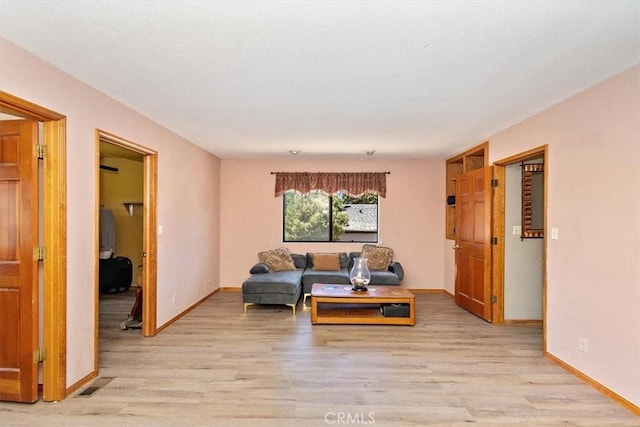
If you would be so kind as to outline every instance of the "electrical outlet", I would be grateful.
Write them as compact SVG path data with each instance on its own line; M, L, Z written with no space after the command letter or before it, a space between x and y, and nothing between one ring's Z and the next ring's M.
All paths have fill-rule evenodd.
M585 338L580 338L579 341L579 349L584 353L588 353L588 340Z

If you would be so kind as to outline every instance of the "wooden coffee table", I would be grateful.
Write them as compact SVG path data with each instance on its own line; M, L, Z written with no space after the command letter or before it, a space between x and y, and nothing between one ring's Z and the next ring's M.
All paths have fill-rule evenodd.
M375 324L398 325L415 325L415 295L405 289L395 286L370 286L368 291L364 292L351 291L351 285L327 284L313 284L311 294L311 324ZM384 317L381 311L381 304L407 304L409 308L409 317Z

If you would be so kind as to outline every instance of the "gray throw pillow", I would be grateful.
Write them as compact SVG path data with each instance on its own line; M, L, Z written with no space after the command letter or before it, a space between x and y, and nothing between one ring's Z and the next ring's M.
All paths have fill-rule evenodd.
M259 274L268 273L269 269L267 265L263 263L256 263L250 270L250 274Z
M296 268L305 268L307 265L307 259L305 255L299 254L291 254L294 264Z

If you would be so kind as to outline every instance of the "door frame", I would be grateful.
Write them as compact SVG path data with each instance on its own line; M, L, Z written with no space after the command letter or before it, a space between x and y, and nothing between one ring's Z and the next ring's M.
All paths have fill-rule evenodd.
M493 246L493 279L494 293L497 297L497 302L494 306L493 317L495 324L504 324L504 279L505 259L504 255L505 241L505 192L506 166L522 162L537 157L542 157L545 165L548 165L548 144L540 146L494 162L494 178L500 183L494 190L493 236L497 238L497 244ZM543 227L544 232L543 241L543 258L542 265L543 289L542 302L543 314L542 318L543 328L543 353L546 353L547 333L546 323L547 313L547 246L548 238L547 215L548 167L544 166L544 193L543 198L544 202Z
M94 350L94 370L98 373L99 365L99 266L98 258L99 248L99 223L100 191L99 187L100 177L100 142L103 141L143 155L143 252L142 291L143 301L142 336L147 337L155 336L158 332L157 323L157 238L156 230L157 226L157 175L158 155L156 151L131 141L102 130L96 128L95 135L95 198L95 237L94 235L96 260L94 268L95 272L95 292L94 311L95 315Z
M46 255L43 265L44 274L43 293L43 324L41 325L46 356L43 362L43 401L61 401L67 396L66 383L66 327L67 313L66 309L67 247L66 171L66 116L0 90L0 112L43 123L43 143L46 147L46 154L43 163L43 180L41 184L44 191L43 206L43 243L46 249Z

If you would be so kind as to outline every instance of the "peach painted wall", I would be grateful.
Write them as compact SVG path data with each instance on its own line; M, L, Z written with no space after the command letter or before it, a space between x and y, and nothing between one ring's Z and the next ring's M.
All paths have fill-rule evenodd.
M248 276L250 267L257 262L257 252L264 250L284 246L294 253L325 251L352 251L361 249L362 243L282 243L282 197L274 197L274 177L270 171L391 171L387 178L387 198L380 198L379 228L380 244L394 249L394 258L402 263L406 273L402 285L408 288L443 288L444 262L442 248L442 240L444 233L444 160L401 160L385 161L366 158L349 160L337 159L309 160L302 154L297 157L283 160L222 160L221 175L221 247L222 265L220 285L228 287L239 287Z
M512 127L490 137L490 155L493 162L544 144L548 144L548 228L555 227L559 229L559 240L547 239L547 348L550 353L636 405L640 406L640 266L640 175L637 171L640 158L640 66L635 67L578 94ZM580 352L578 344L580 338L588 338L588 354Z
M0 37L0 89L9 93L65 115L67 119L67 213L68 217L67 254L67 387L72 385L94 370L94 309L95 287L94 267L97 259L95 235L97 196L95 192L95 129L101 129L157 151L159 164L158 191L158 224L163 225L164 231L158 238L158 308L157 323L159 327L217 288L219 278L219 180L220 160L147 118L68 75Z

